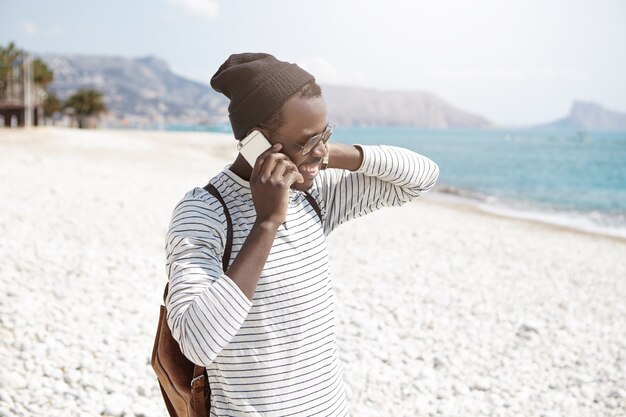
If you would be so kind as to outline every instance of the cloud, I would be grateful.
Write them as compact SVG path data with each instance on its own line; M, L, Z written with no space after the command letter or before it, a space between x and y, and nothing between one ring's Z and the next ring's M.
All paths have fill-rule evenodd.
M28 35L33 36L39 34L39 30L35 23L34 22L29 20L26 20L21 22L21 26L23 31Z
M297 64L307 71L314 75L316 79L319 83L350 85L365 85L372 81L365 73L358 71L339 69L333 65L326 59L320 56L314 56L298 60Z
M58 37L63 36L65 32L63 28L59 25L55 25L51 27L42 26L38 25L31 20L22 20L20 24L21 31L27 36L43 38L48 37Z
M169 0L171 4L175 5L189 15L212 20L218 17L219 11L219 4L217 0Z

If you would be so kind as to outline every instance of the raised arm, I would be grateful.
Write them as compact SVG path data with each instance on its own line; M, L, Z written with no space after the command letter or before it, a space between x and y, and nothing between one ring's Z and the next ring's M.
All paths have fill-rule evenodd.
M327 234L344 222L361 216L383 207L399 206L417 197L433 187L439 175L439 169L436 163L426 157L403 148L383 145L371 146L332 144L329 148L330 155L329 168L321 173L316 183L325 215L325 230Z

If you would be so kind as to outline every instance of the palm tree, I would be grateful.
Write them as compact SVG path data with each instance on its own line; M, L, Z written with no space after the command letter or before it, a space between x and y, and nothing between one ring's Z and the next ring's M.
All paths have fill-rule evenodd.
M13 66L23 52L16 48L14 43L10 42L7 47L0 46L0 99L9 100L11 99L11 90L10 92L13 76Z
M47 90L48 85L52 82L53 78L53 73L44 62L40 59L36 59L32 61L33 75L33 79L35 83L39 85L45 90Z
M105 102L104 104L102 93L93 89L84 88L77 91L66 100L65 107L73 109L75 115L79 124L79 128L83 128L85 125L85 121L87 117L98 116L99 114L108 111Z
M63 103L54 92L47 93L46 98L43 103L43 107L44 117L48 118L52 117L55 113L63 111Z

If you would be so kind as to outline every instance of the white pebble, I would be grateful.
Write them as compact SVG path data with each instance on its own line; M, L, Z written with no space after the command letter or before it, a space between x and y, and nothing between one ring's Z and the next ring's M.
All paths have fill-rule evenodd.
M3 371L0 375L0 388L8 388L19 389L27 387L27 381L24 377L17 373L13 372Z
M485 377L479 376L475 376L472 380L470 387L475 390L486 391L490 389L491 387L491 383L489 379Z
M129 403L128 398L118 393L114 393L109 395L108 395L104 402L105 413L115 417L122 417Z
M589 385L583 385L580 387L580 391L583 397L589 399L593 399L595 396L595 390Z

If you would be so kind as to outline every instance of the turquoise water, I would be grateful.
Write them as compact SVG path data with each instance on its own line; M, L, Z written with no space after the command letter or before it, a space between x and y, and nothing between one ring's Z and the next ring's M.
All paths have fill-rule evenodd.
M440 168L440 177L436 189L486 202L495 206L562 219L603 229L626 230L626 132L583 132L555 130L431 130L386 127L382 128L337 128L332 138L339 142L369 144L383 143L405 147L425 155L437 162Z
M446 195L480 203L483 207L511 215L532 218L626 237L626 132L585 132L560 130L434 130L393 127L367 127L359 128L337 127L332 140L340 143L388 144L407 148L432 158L440 166L440 177L435 189ZM202 130L218 132L230 132L230 126L205 127L169 126L166 130Z

